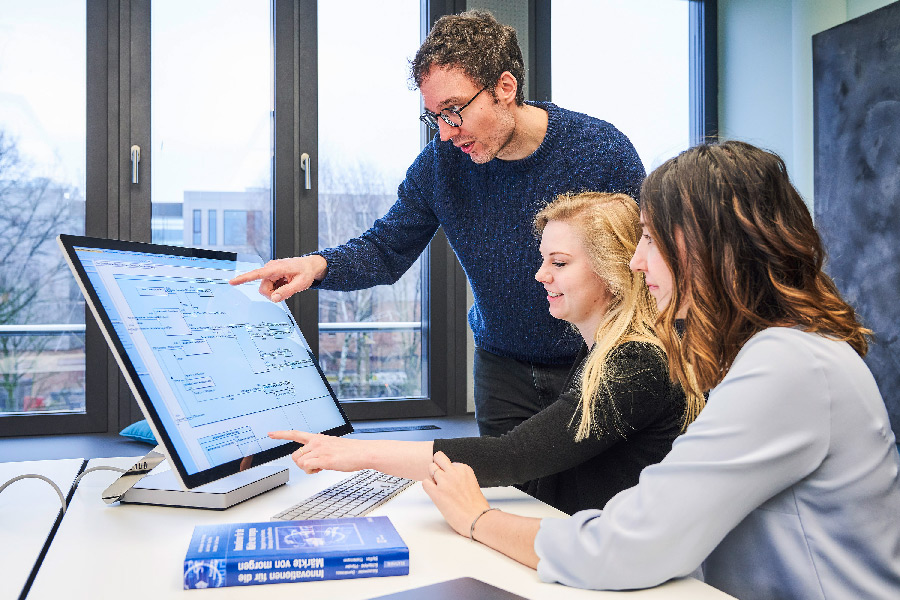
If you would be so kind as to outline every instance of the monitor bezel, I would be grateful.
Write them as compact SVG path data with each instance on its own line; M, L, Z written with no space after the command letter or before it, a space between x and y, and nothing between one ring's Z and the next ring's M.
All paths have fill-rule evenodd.
M301 447L298 442L289 442L249 456L251 460L248 467L245 456L192 474L187 472L179 455L126 351L75 249L79 247L209 259L237 262L237 254L232 252L91 237L60 234L57 239L65 258L90 309L138 405L162 448L166 453L170 465L185 489L191 489L229 476L239 472L284 457ZM342 425L320 433L338 436L353 433L353 428L341 404L320 367L317 358L311 353L312 361L344 421ZM296 322L290 311L286 311L295 327Z

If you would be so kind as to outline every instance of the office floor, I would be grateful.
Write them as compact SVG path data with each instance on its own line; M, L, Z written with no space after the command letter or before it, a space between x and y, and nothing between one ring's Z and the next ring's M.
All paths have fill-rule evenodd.
M7 462L70 458L100 458L143 455L153 447L148 444L129 440L117 434L96 434L32 436L16 438L5 438L1 440L0 461ZM363 439L392 439L417 441L457 437L478 436L478 431L472 414L462 416L400 420L360 421L352 423L357 432L350 435ZM434 426L438 429L421 429L426 426ZM388 428L390 431L374 431Z

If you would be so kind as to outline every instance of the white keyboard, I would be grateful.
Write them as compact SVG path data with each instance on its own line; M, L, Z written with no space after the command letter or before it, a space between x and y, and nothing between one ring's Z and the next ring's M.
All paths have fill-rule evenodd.
M386 502L413 484L415 480L387 475L374 470L363 470L323 490L280 513L273 516L271 520L297 520L322 519L363 516Z

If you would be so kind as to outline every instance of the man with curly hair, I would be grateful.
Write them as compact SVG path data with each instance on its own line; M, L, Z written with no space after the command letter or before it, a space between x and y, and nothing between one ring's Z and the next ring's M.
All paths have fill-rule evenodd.
M313 286L323 289L347 291L396 282L425 249L439 227L443 229L470 282L475 301L468 315L476 346L474 370L476 417L481 434L499 436L555 401L581 344L578 333L548 314L545 289L532 279L541 261L532 224L535 216L551 199L564 192L621 192L637 198L645 170L629 139L609 123L544 102L524 101L525 66L514 28L501 24L488 12L471 11L439 18L411 63L411 78L422 94L425 110L420 119L438 132L412 164L398 190L398 201L370 230L342 245L300 257L274 260L231 281L235 284L261 279L260 292L275 302Z

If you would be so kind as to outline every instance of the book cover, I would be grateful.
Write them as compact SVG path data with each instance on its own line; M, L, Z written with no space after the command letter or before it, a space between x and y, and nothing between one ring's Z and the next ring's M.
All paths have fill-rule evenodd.
M409 550L386 516L369 517L295 521L280 521L196 526L184 562L184 588L189 589L317 580L406 575L409 571Z

